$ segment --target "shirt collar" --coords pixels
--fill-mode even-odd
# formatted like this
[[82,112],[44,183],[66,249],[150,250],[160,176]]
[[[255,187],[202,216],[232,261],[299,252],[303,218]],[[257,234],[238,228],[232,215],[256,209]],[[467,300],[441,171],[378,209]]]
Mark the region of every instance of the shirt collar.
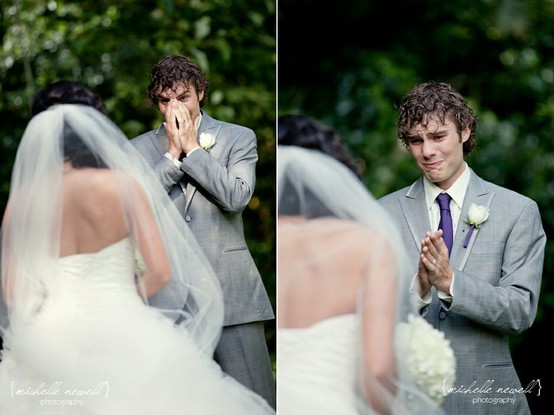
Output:
[[470,170],[466,162],[464,162],[464,170],[460,177],[453,183],[451,187],[446,190],[440,188],[423,176],[424,184],[424,189],[426,198],[426,202],[428,209],[432,206],[438,194],[445,192],[449,194],[452,199],[461,210],[470,178]]

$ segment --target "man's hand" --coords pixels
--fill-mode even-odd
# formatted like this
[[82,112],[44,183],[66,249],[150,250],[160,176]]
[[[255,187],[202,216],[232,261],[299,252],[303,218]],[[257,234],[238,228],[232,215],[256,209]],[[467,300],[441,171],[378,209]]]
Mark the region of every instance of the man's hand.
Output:
[[442,237],[443,231],[439,230],[435,232],[428,232],[422,242],[422,246],[418,268],[420,285],[424,279],[429,285],[428,290],[431,284],[439,290],[444,292],[450,295],[450,287],[453,275],[453,270],[449,262],[449,253]]
[[169,140],[168,151],[174,158],[180,158],[182,152],[186,154],[195,148],[199,147],[197,141],[198,123],[200,117],[193,121],[189,110],[184,104],[173,98],[168,104],[168,108],[165,114],[165,118],[164,125],[166,129]]

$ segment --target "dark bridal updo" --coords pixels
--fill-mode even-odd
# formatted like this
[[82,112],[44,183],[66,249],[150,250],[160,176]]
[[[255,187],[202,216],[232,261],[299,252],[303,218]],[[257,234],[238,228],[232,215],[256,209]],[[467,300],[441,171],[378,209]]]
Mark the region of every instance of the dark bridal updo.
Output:
[[[38,93],[33,101],[31,111],[34,116],[54,105],[63,104],[80,104],[89,106],[94,108],[106,116],[106,110],[102,101],[93,92],[83,85],[77,82],[66,80],[60,80],[49,85]],[[92,154],[72,127],[66,123],[64,126],[63,147],[64,161],[71,162],[74,168],[83,168],[87,167],[100,168],[107,168],[106,164],[96,155]]]

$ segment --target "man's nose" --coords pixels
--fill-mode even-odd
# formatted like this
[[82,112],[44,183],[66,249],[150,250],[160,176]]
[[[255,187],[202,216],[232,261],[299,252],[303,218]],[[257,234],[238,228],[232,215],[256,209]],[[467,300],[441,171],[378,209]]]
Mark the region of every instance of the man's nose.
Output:
[[422,149],[423,154],[425,157],[429,157],[433,155],[436,151],[435,147],[435,143],[431,140],[423,140]]

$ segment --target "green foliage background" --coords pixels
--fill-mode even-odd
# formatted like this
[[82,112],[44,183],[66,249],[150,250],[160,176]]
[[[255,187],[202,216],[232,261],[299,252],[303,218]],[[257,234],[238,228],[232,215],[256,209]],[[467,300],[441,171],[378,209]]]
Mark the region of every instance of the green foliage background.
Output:
[[[67,79],[81,82],[97,93],[105,102],[110,116],[130,138],[156,127],[161,123],[161,117],[148,98],[146,92],[149,71],[162,56],[172,54],[190,55],[205,72],[210,80],[209,102],[205,109],[212,117],[251,127],[257,133],[259,158],[255,194],[244,214],[244,219],[248,242],[272,300],[275,305],[275,124],[276,90],[276,8],[275,0],[120,0],[116,2],[109,0],[13,0],[1,2],[0,14],[0,79],[0,208],[3,213],[9,190],[10,177],[17,146],[30,116],[30,103],[36,92],[53,81]],[[269,322],[267,328],[267,338],[271,354],[275,357],[275,323]]]
[[[429,80],[452,82],[469,100],[480,116],[478,149],[467,161],[480,176],[533,198],[539,205],[548,240],[539,310],[534,327],[512,341],[516,366],[524,384],[540,378],[544,389],[553,386],[552,377],[545,363],[553,358],[543,334],[552,326],[554,313],[554,243],[554,119],[554,0],[476,0],[472,1],[410,0],[321,2],[314,0],[279,0],[278,35],[279,113],[305,113],[319,118],[339,131],[364,169],[364,182],[377,197],[413,182],[419,173],[395,137],[396,103],[416,83]],[[105,102],[110,116],[130,138],[158,125],[160,118],[146,96],[149,70],[162,55],[178,53],[193,56],[211,80],[210,99],[206,111],[217,118],[245,125],[257,132],[259,149],[258,180],[254,197],[244,216],[249,244],[273,301],[275,297],[275,210],[276,0],[120,0],[116,2],[105,0],[7,0],[0,5],[0,210],[4,210],[16,148],[30,117],[29,104],[35,93],[52,81],[65,78],[80,81],[98,93]],[[534,414],[552,413],[543,391],[541,397],[528,396]],[[268,341],[274,357],[274,324],[268,325]]]
[[406,150],[398,142],[395,131],[397,112],[394,105],[417,83],[432,80],[451,82],[469,101],[479,115],[478,148],[467,160],[471,167],[484,178],[530,197],[538,203],[548,240],[539,310],[534,326],[524,334],[511,340],[515,363],[524,386],[534,379],[540,379],[543,389],[541,396],[528,396],[533,414],[552,413],[552,404],[545,396],[546,390],[552,387],[552,376],[544,362],[552,361],[551,342],[547,342],[542,334],[553,325],[554,289],[554,129],[554,2],[550,0],[476,0],[472,1],[412,0],[365,1],[347,0],[322,4],[315,0],[280,0],[278,6],[278,50],[279,114],[302,113],[319,118],[339,132],[364,169],[364,183],[378,197],[410,184],[420,175]]

